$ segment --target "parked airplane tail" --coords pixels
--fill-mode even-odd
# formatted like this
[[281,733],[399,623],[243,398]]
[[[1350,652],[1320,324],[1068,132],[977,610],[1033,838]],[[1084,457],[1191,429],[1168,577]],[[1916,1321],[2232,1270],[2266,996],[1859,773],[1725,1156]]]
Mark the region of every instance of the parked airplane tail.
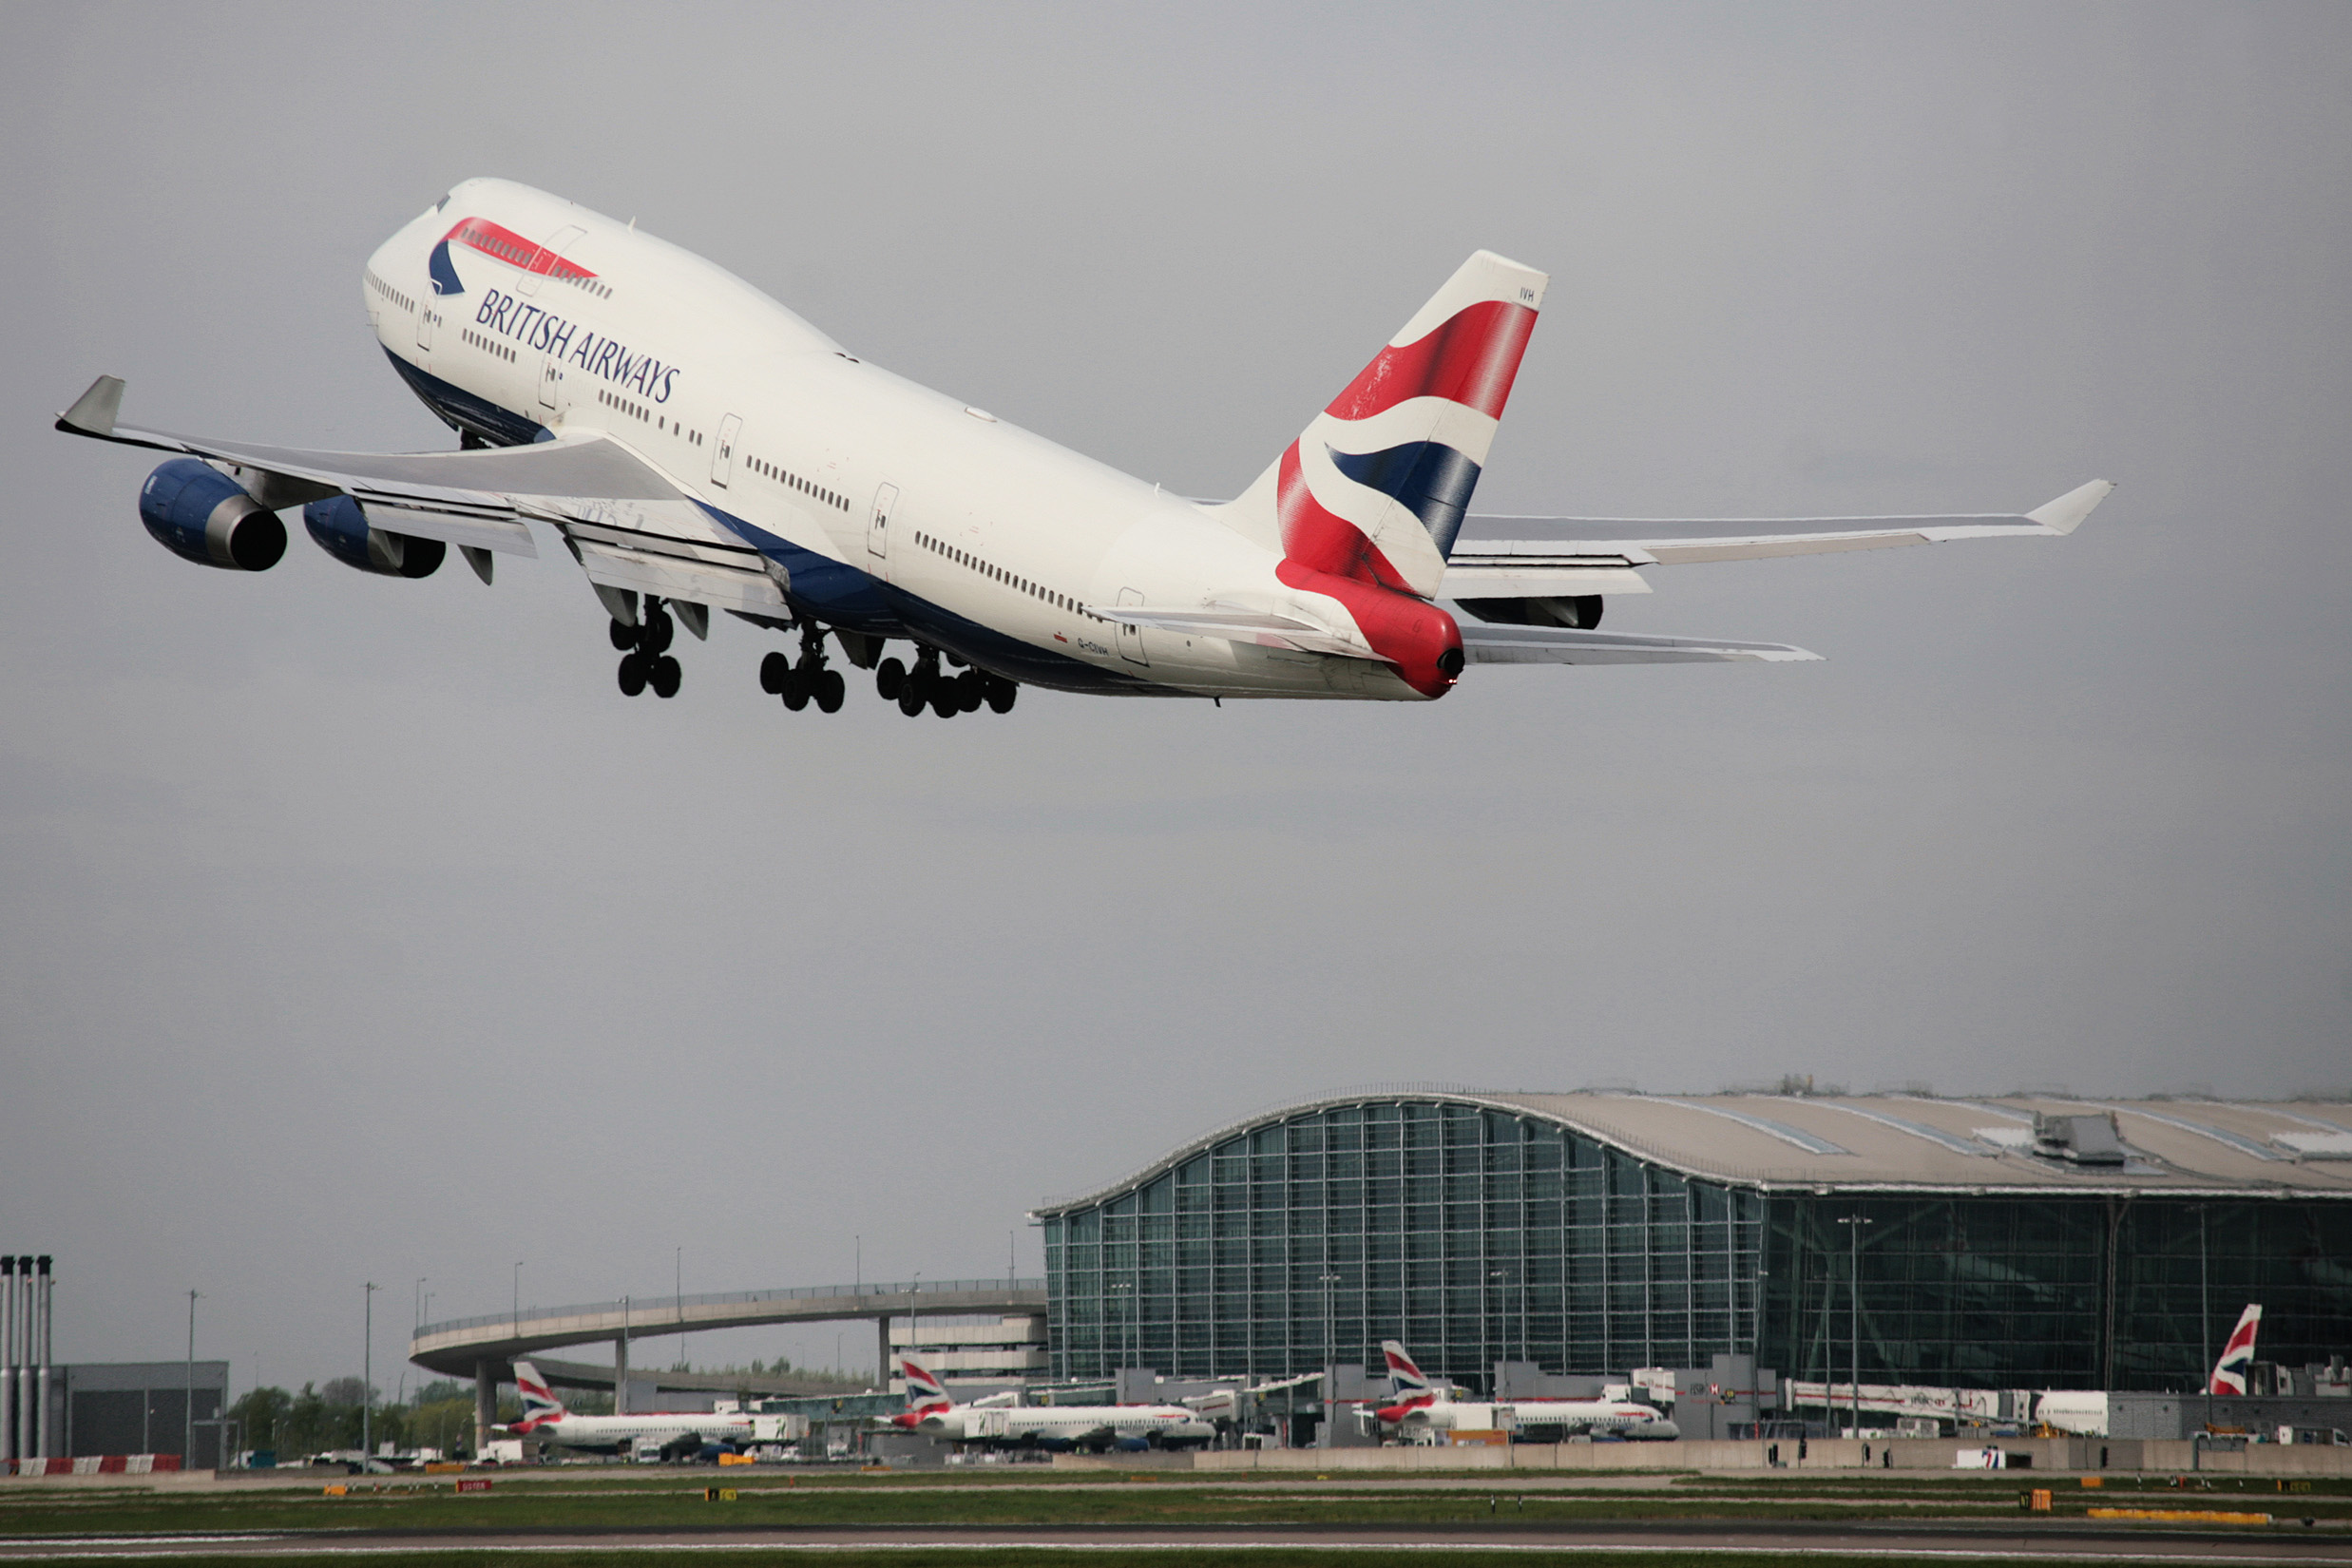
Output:
[[911,1354],[904,1354],[899,1357],[901,1374],[906,1383],[908,1412],[918,1414],[936,1408],[948,1407],[952,1402],[943,1384],[921,1361]]
[[1545,275],[1487,251],[1474,254],[1241,497],[1216,509],[1226,524],[1308,569],[1434,598],[1549,282]]
[[516,1432],[527,1433],[547,1422],[561,1419],[568,1412],[531,1362],[519,1360],[514,1365],[518,1393],[522,1407],[521,1418],[508,1428]]
[[2215,1395],[2245,1395],[2247,1391],[2247,1376],[2254,1355],[2254,1348],[2263,1310],[2259,1304],[2249,1304],[2245,1309],[2210,1375],[2208,1393]]
[[1397,1405],[1407,1406],[1434,1402],[1435,1388],[1400,1341],[1383,1341],[1382,1347]]

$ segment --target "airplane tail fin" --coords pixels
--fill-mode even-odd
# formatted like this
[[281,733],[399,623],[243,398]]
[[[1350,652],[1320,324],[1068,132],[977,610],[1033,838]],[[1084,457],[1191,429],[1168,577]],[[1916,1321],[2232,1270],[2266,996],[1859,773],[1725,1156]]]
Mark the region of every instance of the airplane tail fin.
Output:
[[1432,1386],[1403,1345],[1397,1340],[1383,1341],[1382,1348],[1394,1392],[1401,1403],[1433,1393]]
[[1223,522],[1308,568],[1434,598],[1549,282],[1545,275],[1488,251],[1473,255],[1241,497],[1214,509]]
[[953,1403],[941,1381],[917,1358],[910,1354],[902,1354],[899,1358],[901,1374],[906,1384],[908,1410],[917,1412],[948,1405]]
[[2254,1357],[2254,1348],[2263,1310],[2259,1304],[2249,1304],[2245,1309],[2210,1375],[2208,1392],[2213,1395],[2245,1395],[2247,1391],[2247,1375]]
[[509,1429],[522,1432],[531,1431],[545,1422],[560,1419],[568,1412],[531,1362],[519,1360],[514,1365],[518,1393],[522,1407],[521,1419]]

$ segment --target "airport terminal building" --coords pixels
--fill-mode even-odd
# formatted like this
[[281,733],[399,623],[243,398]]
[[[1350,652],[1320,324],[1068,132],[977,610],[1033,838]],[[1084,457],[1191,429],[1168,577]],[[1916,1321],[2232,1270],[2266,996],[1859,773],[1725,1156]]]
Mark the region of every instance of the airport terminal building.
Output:
[[1717,1354],[1744,1354],[1799,1380],[1849,1379],[1857,1346],[1863,1382],[1981,1387],[2159,1389],[2196,1386],[2245,1303],[2265,1305],[2260,1359],[2296,1366],[2352,1348],[2352,1104],[1899,1096],[1545,1094],[1419,1087],[1336,1095],[1266,1113],[1183,1146],[1112,1187],[1042,1205],[1051,1376],[1077,1380],[1147,1365],[1171,1377],[1276,1377],[1377,1358],[1380,1340],[1403,1339],[1429,1370],[1483,1389],[1497,1362],[1523,1360],[1561,1374],[1705,1366]]

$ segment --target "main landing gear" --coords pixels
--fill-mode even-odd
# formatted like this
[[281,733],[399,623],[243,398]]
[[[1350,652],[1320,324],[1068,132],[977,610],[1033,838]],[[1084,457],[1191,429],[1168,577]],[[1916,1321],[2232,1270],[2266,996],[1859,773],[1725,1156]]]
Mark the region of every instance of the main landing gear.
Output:
[[780,698],[787,709],[798,712],[813,701],[823,713],[837,713],[846,698],[846,682],[841,673],[829,667],[824,656],[824,629],[813,623],[802,623],[801,655],[795,663],[781,652],[772,651],[764,657],[759,670],[762,690]]
[[1017,698],[1018,683],[972,666],[955,675],[944,674],[937,650],[923,648],[911,669],[895,658],[884,659],[876,668],[876,688],[885,700],[894,700],[907,717],[919,717],[927,707],[940,718],[977,711],[984,703],[998,714],[1009,713]]
[[614,648],[625,651],[618,668],[618,683],[623,696],[636,697],[650,687],[659,698],[669,698],[678,693],[683,677],[679,662],[666,652],[675,634],[675,622],[657,600],[647,598],[639,624],[633,626],[616,619],[610,622],[609,637]]

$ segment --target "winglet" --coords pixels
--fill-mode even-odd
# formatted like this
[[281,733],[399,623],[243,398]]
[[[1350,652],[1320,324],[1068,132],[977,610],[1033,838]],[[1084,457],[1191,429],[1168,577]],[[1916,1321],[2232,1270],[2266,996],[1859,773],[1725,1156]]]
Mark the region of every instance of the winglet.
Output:
[[2061,535],[2071,534],[2115,487],[2112,481],[2094,480],[2026,514],[2028,520],[2047,527]]
[[59,430],[108,438],[113,435],[124,388],[124,379],[109,375],[100,375],[90,386],[55,422]]

